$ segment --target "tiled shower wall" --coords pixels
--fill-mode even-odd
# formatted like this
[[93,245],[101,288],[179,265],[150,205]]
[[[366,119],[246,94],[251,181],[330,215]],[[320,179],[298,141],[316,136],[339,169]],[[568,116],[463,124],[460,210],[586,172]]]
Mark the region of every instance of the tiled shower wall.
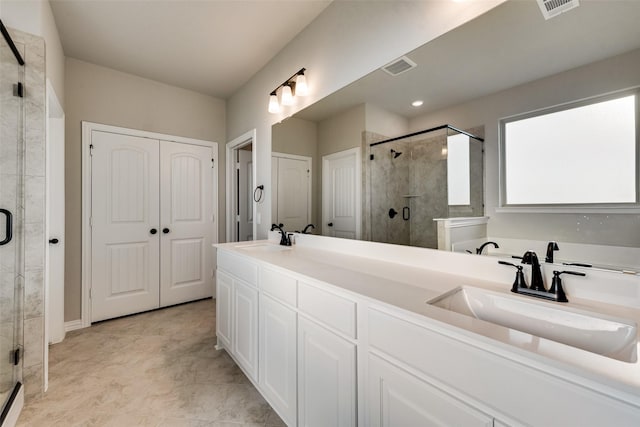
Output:
[[[379,242],[433,248],[437,248],[437,227],[434,218],[470,216],[483,216],[483,159],[482,144],[472,141],[470,145],[470,159],[471,203],[467,206],[449,206],[447,198],[447,158],[441,149],[447,145],[447,135],[444,130],[372,147],[366,156],[365,179],[369,182],[364,182],[365,194],[364,198],[369,204],[370,208],[362,210],[370,213],[370,218],[364,220],[365,238]],[[387,138],[368,132],[363,132],[363,142],[367,149],[371,143]],[[466,131],[481,137],[484,135],[484,127],[477,127]],[[403,219],[403,210],[406,206],[409,210],[410,220]],[[393,208],[398,214],[391,219],[388,211]],[[395,157],[390,153],[391,148],[403,154]],[[369,161],[369,154],[374,154],[374,159]]]
[[24,78],[25,94],[24,101],[24,134],[25,138],[24,167],[24,262],[25,266],[24,289],[24,340],[23,379],[25,387],[25,398],[29,400],[40,396],[43,391],[44,365],[44,278],[45,252],[45,175],[46,171],[45,148],[46,105],[45,82],[45,44],[42,38],[15,30],[8,29],[15,42],[23,48],[22,54],[25,61]]

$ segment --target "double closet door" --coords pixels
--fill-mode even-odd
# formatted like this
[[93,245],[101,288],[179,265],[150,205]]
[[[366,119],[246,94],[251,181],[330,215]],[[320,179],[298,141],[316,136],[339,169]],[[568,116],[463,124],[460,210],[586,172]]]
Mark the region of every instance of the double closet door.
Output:
[[213,195],[214,191],[213,147],[194,145],[93,130],[92,134],[91,163],[91,234],[91,322],[98,321],[213,296],[213,261],[212,238],[214,231]]

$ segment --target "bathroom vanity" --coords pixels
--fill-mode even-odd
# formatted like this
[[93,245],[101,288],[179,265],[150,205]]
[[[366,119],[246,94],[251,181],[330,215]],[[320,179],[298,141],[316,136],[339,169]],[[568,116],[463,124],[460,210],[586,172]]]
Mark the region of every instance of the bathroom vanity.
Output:
[[[462,426],[640,426],[640,371],[637,324],[640,319],[640,276],[600,271],[587,271],[587,276],[562,278],[570,303],[548,302],[510,293],[514,271],[498,264],[495,257],[468,256],[451,252],[298,234],[292,247],[279,246],[275,232],[269,240],[217,245],[217,348],[226,350],[288,426],[416,426],[439,425]],[[552,266],[542,265],[546,286],[551,283]]]

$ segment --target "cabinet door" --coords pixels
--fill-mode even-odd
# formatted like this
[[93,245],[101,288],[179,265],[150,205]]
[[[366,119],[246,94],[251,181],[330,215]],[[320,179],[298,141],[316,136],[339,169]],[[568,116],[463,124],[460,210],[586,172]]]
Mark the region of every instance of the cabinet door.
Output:
[[369,355],[367,404],[368,412],[368,420],[365,424],[373,427],[416,426],[426,427],[433,426],[463,426],[470,427],[481,426],[488,427],[493,425],[493,418],[486,415],[465,404],[431,385],[374,355]]
[[264,295],[260,296],[260,385],[265,396],[283,419],[287,425],[295,425],[297,396],[296,395],[296,316],[295,311]]
[[299,425],[311,427],[339,426],[356,426],[356,387],[355,362],[356,350],[355,345],[308,320],[300,317],[298,323],[298,398]]
[[258,381],[258,291],[241,281],[233,279],[233,308],[232,312],[233,320],[233,337],[232,341],[233,353],[238,362],[252,380]]
[[218,345],[223,345],[228,351],[232,350],[231,344],[232,330],[232,297],[233,281],[231,277],[218,269],[217,271],[216,307],[216,334],[218,341]]

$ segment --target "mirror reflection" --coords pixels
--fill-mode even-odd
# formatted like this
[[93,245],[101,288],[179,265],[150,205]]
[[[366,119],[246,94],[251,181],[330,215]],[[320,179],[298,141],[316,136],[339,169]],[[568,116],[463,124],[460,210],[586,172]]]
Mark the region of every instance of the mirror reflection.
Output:
[[[640,210],[638,206],[638,172],[635,176],[636,203],[625,207],[599,206],[506,206],[501,198],[500,159],[500,120],[640,87],[640,2],[586,2],[566,13],[546,21],[535,2],[508,1],[474,20],[399,58],[411,66],[395,76],[381,68],[272,127],[272,146],[274,157],[272,222],[282,222],[287,230],[295,231],[313,222],[316,234],[408,244],[476,254],[481,247],[483,255],[516,256],[531,248],[543,257],[550,242],[557,242],[552,261],[640,272]],[[484,139],[484,143],[468,147],[483,147],[482,172],[473,171],[473,155],[470,151],[468,172],[436,173],[438,165],[416,159],[422,149],[440,153],[440,166],[451,169],[442,153],[442,135],[436,135],[430,143],[411,139],[370,147],[375,142],[440,126],[446,123]],[[354,182],[353,193],[329,203],[326,189],[335,189],[338,183]],[[535,140],[528,149],[542,171],[552,159]],[[439,195],[427,201],[427,191],[414,189],[416,184],[439,190]],[[460,189],[452,182],[465,182],[469,173],[469,204],[466,203],[466,189]],[[339,231],[338,221],[348,217],[353,231]],[[638,137],[638,101],[636,97],[636,142]],[[561,177],[545,190],[552,193]],[[636,170],[639,149],[635,143]],[[296,163],[297,173],[288,169]],[[476,194],[473,185],[484,190]]]

